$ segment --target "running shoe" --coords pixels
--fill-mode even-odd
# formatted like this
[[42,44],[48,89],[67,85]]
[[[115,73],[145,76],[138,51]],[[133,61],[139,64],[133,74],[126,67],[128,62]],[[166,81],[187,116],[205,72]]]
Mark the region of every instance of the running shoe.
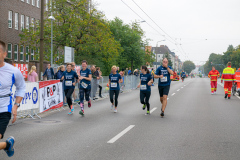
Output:
[[14,154],[14,150],[13,146],[15,141],[14,137],[10,136],[12,137],[9,137],[6,141],[7,144],[9,144],[9,148],[8,149],[4,149],[5,152],[7,153],[8,157],[12,157]]
[[115,107],[114,112],[115,113],[117,113],[117,109]]
[[162,111],[160,115],[162,117],[164,117],[164,112]]
[[212,96],[214,93],[211,93]]
[[78,113],[83,116],[84,116],[84,110],[82,110]]
[[74,111],[74,107],[75,106],[71,105],[71,110],[72,114]]
[[225,100],[228,96],[228,95],[226,92],[225,96]]
[[144,115],[150,115],[150,111],[146,111],[148,112]]
[[69,115],[73,114],[72,113],[71,109],[68,114]]
[[144,111],[146,107],[146,104],[144,104],[142,108]]
[[228,99],[231,99],[231,97],[228,97]]
[[111,105],[111,111],[114,107],[114,105]]
[[91,100],[89,100],[88,103],[88,107],[91,108]]

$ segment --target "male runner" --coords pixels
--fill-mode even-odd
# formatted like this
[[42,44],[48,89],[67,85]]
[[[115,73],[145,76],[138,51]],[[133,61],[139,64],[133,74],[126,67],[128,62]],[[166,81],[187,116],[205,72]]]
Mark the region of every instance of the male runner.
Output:
[[164,117],[164,112],[167,105],[167,98],[170,88],[171,81],[170,76],[171,75],[173,74],[172,68],[169,66],[168,65],[168,59],[166,58],[164,58],[162,62],[163,62],[163,65],[157,68],[154,78],[159,78],[159,82],[158,86],[160,97],[160,101],[162,105],[162,111],[160,115],[162,117]]
[[[25,94],[25,88],[26,88],[24,79],[20,71],[16,68],[9,64],[4,62],[4,58],[5,58],[7,54],[6,49],[6,44],[2,41],[0,39],[0,139],[4,138],[3,137],[9,122],[11,118],[11,113],[13,114],[13,118],[12,122],[13,124],[16,120],[17,116],[17,108],[20,107],[20,104]],[[7,154],[10,157],[14,155],[14,150],[13,146],[15,141],[14,137],[10,137],[5,141],[7,142],[0,142],[0,150],[4,150]],[[12,97],[11,95],[13,83],[16,87],[16,98],[14,106],[12,103]]]

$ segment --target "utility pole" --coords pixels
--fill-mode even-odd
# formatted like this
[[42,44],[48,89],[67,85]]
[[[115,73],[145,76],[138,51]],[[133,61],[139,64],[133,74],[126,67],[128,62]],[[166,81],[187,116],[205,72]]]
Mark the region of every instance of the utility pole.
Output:
[[40,77],[42,77],[43,69],[43,60],[44,56],[43,58],[44,44],[44,30],[43,32],[44,28],[44,0],[41,0],[41,16],[40,20],[41,18],[40,27],[40,62],[39,60],[40,64]]

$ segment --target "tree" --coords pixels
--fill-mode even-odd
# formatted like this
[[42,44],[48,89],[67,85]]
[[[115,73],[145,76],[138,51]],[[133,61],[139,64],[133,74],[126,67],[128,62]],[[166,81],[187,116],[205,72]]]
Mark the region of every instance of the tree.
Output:
[[[95,64],[101,67],[103,74],[109,73],[113,64],[115,64],[118,56],[122,50],[119,42],[114,39],[110,30],[108,23],[105,19],[103,14],[93,8],[89,14],[87,6],[88,0],[71,0],[71,4],[66,0],[57,0],[53,1],[53,5],[52,9],[55,20],[53,24],[54,32],[53,30],[54,40],[54,52],[53,56],[54,60],[54,63],[61,64],[63,63],[63,52],[64,46],[67,46],[75,48],[75,62],[79,65],[83,59],[87,60],[91,64]],[[22,34],[20,34],[21,40],[21,44],[27,45],[31,48],[39,48],[39,25],[36,26],[37,30],[33,32],[30,30],[24,30]],[[44,39],[45,49],[44,47],[45,60],[50,60],[50,49],[51,21],[47,18],[45,19],[44,34]],[[45,18],[49,16],[50,12],[46,12]],[[57,61],[55,60],[60,59]]]
[[190,72],[196,68],[196,67],[194,63],[192,61],[188,60],[189,61],[185,61],[183,64],[183,69],[186,73],[190,74],[188,73],[192,73]]
[[211,54],[210,55],[208,61],[205,63],[204,68],[206,74],[207,74],[212,70],[212,66],[214,66],[216,69],[217,70],[221,73],[225,67],[225,64],[223,62],[222,55],[213,53]]
[[116,18],[108,23],[111,31],[112,32],[115,39],[116,40],[120,43],[123,50],[120,54],[118,58],[117,63],[121,68],[128,68],[130,65],[132,70],[134,69],[132,68],[138,68],[145,63],[146,65],[146,60],[148,57],[146,56],[144,44],[142,40],[143,32],[139,25],[140,24],[135,23],[128,25],[130,24],[124,24],[122,20],[118,18]]

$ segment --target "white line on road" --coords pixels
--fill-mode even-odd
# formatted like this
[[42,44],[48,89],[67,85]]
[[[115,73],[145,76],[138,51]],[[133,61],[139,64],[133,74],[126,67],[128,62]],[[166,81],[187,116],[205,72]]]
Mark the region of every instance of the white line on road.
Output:
[[153,108],[150,112],[150,113],[154,112],[157,108],[156,106],[155,108]]
[[135,127],[135,125],[131,125],[117,135],[107,142],[108,143],[114,143],[116,141],[129,131],[134,127]]
[[176,90],[179,91],[180,91],[180,89]]
[[174,93],[173,93],[172,96],[176,94]]

